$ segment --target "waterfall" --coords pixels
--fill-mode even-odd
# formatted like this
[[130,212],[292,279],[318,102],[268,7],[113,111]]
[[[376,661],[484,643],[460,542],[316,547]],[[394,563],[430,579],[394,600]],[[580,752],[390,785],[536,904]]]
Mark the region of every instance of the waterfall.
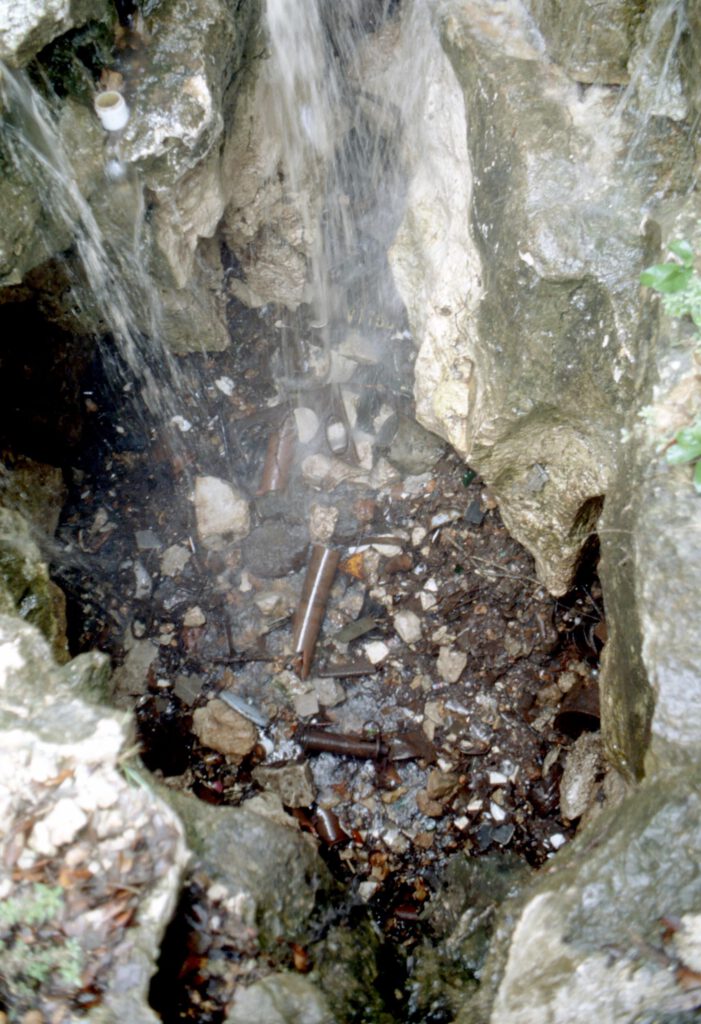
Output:
[[[74,281],[74,301],[85,309],[95,305],[116,347],[116,352],[105,346],[104,357],[113,383],[118,382],[126,389],[137,386],[151,422],[142,424],[148,434],[156,424],[169,424],[177,412],[179,383],[179,371],[162,338],[160,295],[145,263],[143,229],[145,222],[144,198],[138,178],[122,166],[113,145],[106,152],[103,188],[110,217],[110,225],[103,230],[84,193],[74,165],[64,143],[59,115],[35,88],[26,73],[0,67],[0,95],[5,108],[4,145],[21,178],[32,185],[51,221],[58,225],[77,252],[89,291],[82,301],[80,281]],[[170,443],[177,447],[174,435]]]
[[[294,389],[336,381],[332,347],[349,322],[366,326],[399,318],[403,307],[393,287],[385,256],[399,222],[404,186],[399,157],[402,115],[396,97],[388,98],[365,86],[368,41],[391,29],[396,2],[357,0],[338,5],[319,0],[267,0],[265,19],[270,55],[266,71],[270,121],[270,136],[291,203],[296,206],[303,225],[309,268],[307,296],[309,319],[285,333],[282,378]],[[305,339],[312,333],[323,354],[311,379],[304,361]]]

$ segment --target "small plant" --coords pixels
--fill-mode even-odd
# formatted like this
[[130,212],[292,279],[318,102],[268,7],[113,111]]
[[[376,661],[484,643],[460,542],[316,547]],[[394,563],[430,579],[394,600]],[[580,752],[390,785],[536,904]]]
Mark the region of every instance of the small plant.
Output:
[[[641,273],[639,282],[661,294],[665,311],[670,317],[690,316],[697,329],[701,330],[701,277],[695,272],[694,265],[695,254],[692,245],[687,240],[679,240],[669,244],[669,250],[677,260],[651,266]],[[693,482],[697,493],[701,493],[701,413],[691,425],[679,430],[667,451],[666,460],[673,465],[694,463]]]
[[77,939],[64,937],[60,923],[64,908],[63,888],[37,883],[17,896],[0,901],[0,988],[11,1012],[11,1019],[19,1019],[22,1011],[35,1005],[37,995],[44,986],[59,987],[73,992],[82,985],[83,952]]

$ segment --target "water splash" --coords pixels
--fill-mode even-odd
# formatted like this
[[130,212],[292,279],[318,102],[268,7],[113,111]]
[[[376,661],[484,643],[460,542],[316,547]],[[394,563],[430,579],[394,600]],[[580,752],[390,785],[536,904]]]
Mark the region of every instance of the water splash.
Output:
[[[155,428],[169,425],[177,413],[181,381],[176,363],[163,341],[161,297],[145,262],[145,205],[140,181],[121,161],[117,146],[112,142],[106,153],[104,188],[110,215],[109,235],[103,230],[79,183],[78,175],[64,143],[59,113],[37,90],[25,73],[0,66],[0,95],[5,117],[3,141],[20,178],[32,186],[52,220],[75,246],[90,292],[81,303],[81,282],[74,281],[74,296],[85,311],[95,304],[117,351],[106,346],[104,355],[111,379],[129,390],[136,384],[147,413],[142,426],[147,437]],[[163,432],[174,452],[180,444],[172,428]]]

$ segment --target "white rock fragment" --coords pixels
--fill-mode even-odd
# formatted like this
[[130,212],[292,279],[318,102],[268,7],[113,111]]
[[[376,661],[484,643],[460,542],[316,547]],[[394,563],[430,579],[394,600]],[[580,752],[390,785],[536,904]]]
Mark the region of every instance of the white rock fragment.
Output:
[[315,691],[309,691],[294,696],[293,701],[295,712],[299,718],[309,717],[318,713],[319,709],[319,701]]
[[317,433],[319,426],[319,419],[316,413],[312,409],[305,407],[297,407],[294,411],[298,439],[301,444],[307,444],[311,442]]
[[160,570],[162,575],[172,577],[178,575],[184,568],[192,556],[191,550],[182,545],[173,545],[164,550],[161,560]]
[[491,786],[501,786],[506,784],[508,780],[507,776],[498,771],[490,771],[488,774],[488,781]]
[[335,680],[331,678],[316,678],[312,681],[319,703],[326,707],[333,707],[343,702],[346,697],[345,689]]
[[555,833],[548,838],[549,845],[555,850],[559,849],[567,842],[566,838],[563,834],[559,833]]
[[309,516],[309,529],[310,537],[313,543],[326,544],[331,541],[334,533],[339,516],[339,510],[332,506],[326,506],[318,504],[311,505]]
[[196,478],[194,500],[198,534],[203,544],[213,550],[221,549],[229,542],[240,540],[250,532],[250,515],[248,501],[228,482],[212,476]]
[[46,816],[35,824],[29,839],[29,846],[38,853],[48,856],[53,855],[58,848],[72,841],[88,821],[88,817],[75,800],[67,798],[59,799]]
[[229,376],[222,376],[214,381],[215,387],[221,392],[227,396],[231,396],[235,389],[234,381]]
[[365,653],[371,664],[376,665],[383,661],[390,654],[389,647],[382,640],[368,641],[364,646]]
[[192,428],[192,423],[184,417],[180,415],[175,415],[170,419],[171,424],[183,433],[189,432]]
[[414,643],[421,639],[422,635],[422,627],[420,617],[410,610],[401,610],[394,615],[393,620],[394,628],[403,641],[408,644]]
[[434,594],[422,590],[419,594],[419,600],[423,611],[425,612],[430,610],[436,606],[437,600]]
[[152,590],[152,584],[151,577],[148,571],[141,561],[138,560],[134,562],[133,567],[135,582],[134,596],[136,600],[141,600],[150,597]]
[[411,542],[413,547],[418,547],[424,540],[427,534],[427,530],[424,527],[418,526],[412,529],[411,536]]
[[203,612],[199,606],[193,606],[186,611],[183,617],[183,626],[187,628],[195,628],[204,626],[206,622],[206,618]]
[[251,751],[257,742],[258,732],[253,723],[230,707],[220,699],[214,698],[203,707],[196,709],[193,715],[193,731],[204,745],[239,761]]
[[464,670],[468,660],[467,653],[444,646],[439,649],[439,653],[437,659],[437,670],[439,675],[445,682],[454,683],[458,681]]
[[490,801],[489,811],[492,818],[495,822],[503,822],[507,817],[507,812],[498,804],[494,801]]
[[362,901],[367,902],[372,898],[380,887],[380,883],[375,880],[367,880],[360,883],[358,887],[358,895]]

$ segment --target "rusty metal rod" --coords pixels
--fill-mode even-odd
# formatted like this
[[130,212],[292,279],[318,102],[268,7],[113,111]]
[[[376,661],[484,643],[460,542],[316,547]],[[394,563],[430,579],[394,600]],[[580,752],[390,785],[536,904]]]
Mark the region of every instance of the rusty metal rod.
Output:
[[317,638],[325,612],[329,593],[340,558],[339,550],[316,544],[311,547],[311,553],[300,599],[293,622],[293,651],[295,655],[295,669],[302,679],[306,679],[310,671]]
[[293,415],[288,415],[278,429],[274,430],[269,438],[260,483],[256,492],[257,497],[273,491],[285,491],[288,482],[296,440],[296,429]]
[[386,756],[388,751],[380,734],[372,738],[357,735],[332,732],[322,728],[311,726],[306,726],[301,729],[296,736],[297,742],[301,745],[305,752],[327,752],[362,758],[369,758],[378,760]]

